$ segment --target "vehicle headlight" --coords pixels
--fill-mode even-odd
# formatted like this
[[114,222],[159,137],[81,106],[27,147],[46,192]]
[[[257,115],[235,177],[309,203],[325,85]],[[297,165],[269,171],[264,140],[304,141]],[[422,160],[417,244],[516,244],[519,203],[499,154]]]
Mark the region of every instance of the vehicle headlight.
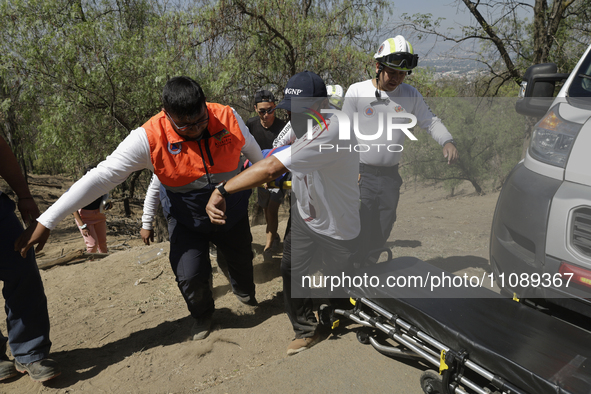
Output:
[[522,81],[520,85],[520,89],[518,94],[518,98],[521,99],[525,98],[525,92],[527,88],[527,81]]
[[548,164],[564,168],[569,154],[572,148],[573,143],[582,125],[577,123],[569,122],[560,117],[556,109],[553,109],[535,125],[529,149],[529,155],[538,160]]

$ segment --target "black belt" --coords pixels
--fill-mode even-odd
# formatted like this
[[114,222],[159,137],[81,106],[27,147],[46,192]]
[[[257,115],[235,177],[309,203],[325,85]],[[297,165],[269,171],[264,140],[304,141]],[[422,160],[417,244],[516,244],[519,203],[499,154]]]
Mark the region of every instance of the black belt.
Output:
[[398,174],[398,169],[399,165],[397,164],[393,166],[374,166],[360,163],[360,173],[369,173],[375,175],[393,175]]

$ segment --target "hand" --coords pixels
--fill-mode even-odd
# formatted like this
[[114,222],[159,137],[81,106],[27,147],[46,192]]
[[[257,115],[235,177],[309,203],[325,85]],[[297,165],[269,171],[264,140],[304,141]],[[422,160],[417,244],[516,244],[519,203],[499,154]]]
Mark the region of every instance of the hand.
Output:
[[88,237],[89,236],[89,232],[87,228],[81,230],[82,234],[84,237]]
[[206,207],[206,211],[210,219],[213,224],[221,225],[225,224],[225,219],[227,218],[225,214],[226,207],[226,203],[225,199],[217,189],[215,189],[211,196],[209,201]]
[[145,229],[142,228],[140,231],[140,235],[142,239],[146,245],[150,245],[150,242],[154,242],[154,231]]
[[50,230],[41,224],[36,222],[30,225],[21,235],[15,242],[15,251],[20,251],[21,255],[24,259],[28,251],[33,245],[37,244],[35,251],[38,252],[42,250],[50,234]]
[[40,215],[40,213],[36,203],[35,203],[34,199],[30,198],[23,199],[18,199],[18,208],[22,218],[26,225],[29,226],[34,223],[36,223],[35,219],[37,219]]
[[459,154],[455,145],[450,142],[448,142],[443,148],[443,153],[444,157],[448,159],[448,164],[452,164],[456,162],[459,158]]

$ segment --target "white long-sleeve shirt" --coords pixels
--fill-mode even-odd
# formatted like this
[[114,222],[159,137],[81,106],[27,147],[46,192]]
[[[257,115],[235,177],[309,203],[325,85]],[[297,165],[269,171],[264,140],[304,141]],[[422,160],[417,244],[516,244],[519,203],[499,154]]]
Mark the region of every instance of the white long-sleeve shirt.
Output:
[[[148,169],[153,172],[154,168],[150,156],[150,148],[147,135],[142,126],[131,132],[108,157],[95,168],[90,171],[79,180],[36,220],[50,230],[56,227],[58,223],[68,215],[82,207],[86,206],[100,196],[105,194],[124,181],[132,173],[139,170]],[[245,141],[242,151],[251,162],[256,163],[263,158],[260,148],[239,115],[233,110]],[[156,202],[144,207],[144,215],[154,216],[158,205],[158,194],[155,194]]]
[[[407,84],[402,83],[395,90],[388,92],[380,91],[381,98],[388,99],[387,104],[370,105],[376,101],[375,93],[376,89],[370,79],[350,86],[345,95],[345,101],[343,107],[343,112],[347,113],[353,128],[353,114],[357,112],[359,130],[362,134],[370,136],[376,133],[379,128],[380,117],[385,130],[386,123],[385,114],[390,113],[411,114],[416,117],[418,126],[426,130],[442,147],[446,141],[452,140],[452,136],[439,118],[434,115],[417,89]],[[386,138],[388,133],[384,130],[379,138],[365,141],[359,137],[358,144],[367,145],[358,147],[361,163],[376,166],[394,166],[400,162],[402,155],[402,150],[393,145],[404,146],[406,135],[400,130],[394,130],[391,139]]]

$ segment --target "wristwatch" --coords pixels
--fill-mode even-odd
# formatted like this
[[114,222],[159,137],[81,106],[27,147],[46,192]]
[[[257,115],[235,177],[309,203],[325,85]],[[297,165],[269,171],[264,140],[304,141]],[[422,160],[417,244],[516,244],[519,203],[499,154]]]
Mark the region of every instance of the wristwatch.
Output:
[[452,139],[445,141],[443,145],[444,146],[448,143],[450,143],[457,147],[455,141]]
[[80,227],[78,228],[82,230],[87,228],[87,224],[85,223],[81,226],[78,226]]
[[227,181],[224,181],[215,186],[215,188],[220,192],[221,196],[225,198],[230,195],[230,193],[226,191],[224,187]]

